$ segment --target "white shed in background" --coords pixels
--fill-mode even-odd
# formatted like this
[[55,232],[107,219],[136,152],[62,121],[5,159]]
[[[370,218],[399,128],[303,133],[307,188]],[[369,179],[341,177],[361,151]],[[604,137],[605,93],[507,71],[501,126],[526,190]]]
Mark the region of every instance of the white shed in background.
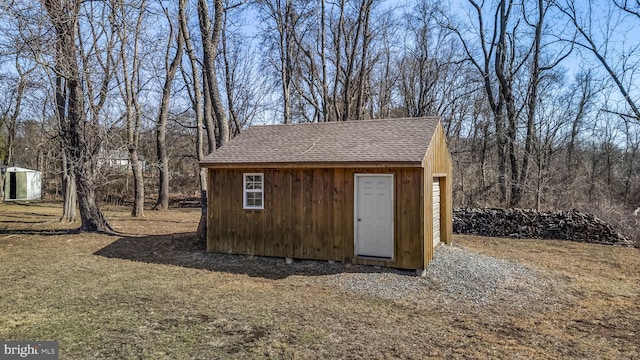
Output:
[[23,200],[36,200],[41,198],[41,173],[40,171],[16,167],[8,167],[4,169],[5,174],[4,187],[4,201]]

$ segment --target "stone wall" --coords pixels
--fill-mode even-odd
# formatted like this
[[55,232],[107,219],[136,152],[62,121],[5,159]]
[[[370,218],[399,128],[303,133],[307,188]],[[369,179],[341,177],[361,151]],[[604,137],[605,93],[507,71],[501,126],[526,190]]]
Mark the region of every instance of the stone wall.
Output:
[[632,246],[631,242],[624,236],[615,231],[611,226],[591,214],[583,213],[574,210],[568,211],[541,212],[533,210],[520,209],[472,208],[458,208],[453,210],[453,232],[460,234],[473,234],[485,236],[522,238],[555,239],[624,246]]

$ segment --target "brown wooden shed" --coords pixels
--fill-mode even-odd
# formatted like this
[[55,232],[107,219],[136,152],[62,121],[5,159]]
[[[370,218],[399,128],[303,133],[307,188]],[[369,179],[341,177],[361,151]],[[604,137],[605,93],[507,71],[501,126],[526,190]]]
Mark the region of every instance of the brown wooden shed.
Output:
[[208,169],[208,219],[207,252],[339,261],[424,271],[432,258],[434,247],[440,243],[452,243],[452,165],[443,129],[439,118],[414,118],[280,125],[252,126],[204,159],[200,165]]

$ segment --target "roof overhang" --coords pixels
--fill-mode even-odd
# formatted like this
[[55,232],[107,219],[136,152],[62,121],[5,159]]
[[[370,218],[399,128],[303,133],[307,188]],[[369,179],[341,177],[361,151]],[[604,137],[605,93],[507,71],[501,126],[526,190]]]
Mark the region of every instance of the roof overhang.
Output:
[[422,167],[421,161],[413,161],[411,162],[314,162],[292,163],[214,163],[201,162],[200,165],[202,168],[215,169],[244,169],[249,168],[254,169],[258,168],[273,169],[317,168],[401,168],[418,168]]
[[41,172],[37,170],[24,168],[12,166],[10,167],[4,167],[4,166],[0,168],[4,174],[4,172],[39,172]]

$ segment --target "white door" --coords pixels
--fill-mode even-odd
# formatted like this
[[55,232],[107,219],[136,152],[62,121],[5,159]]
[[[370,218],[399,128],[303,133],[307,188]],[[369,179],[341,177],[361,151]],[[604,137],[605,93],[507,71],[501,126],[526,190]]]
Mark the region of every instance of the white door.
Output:
[[355,255],[360,256],[392,259],[394,254],[393,223],[393,175],[379,175],[355,174]]
[[433,178],[432,205],[433,232],[433,246],[435,247],[440,241],[440,187],[439,178]]

